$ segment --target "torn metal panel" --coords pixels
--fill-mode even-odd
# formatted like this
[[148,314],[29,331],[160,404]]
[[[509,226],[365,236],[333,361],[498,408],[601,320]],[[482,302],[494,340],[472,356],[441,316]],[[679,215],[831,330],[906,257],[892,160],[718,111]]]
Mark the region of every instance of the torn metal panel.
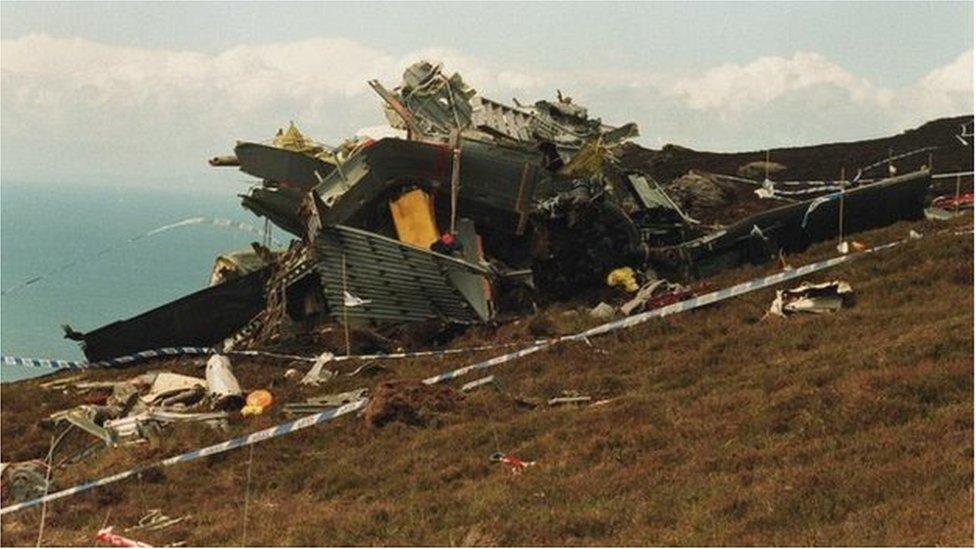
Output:
[[410,126],[429,136],[446,136],[459,129],[470,137],[482,139],[492,137],[526,146],[535,147],[541,142],[550,143],[565,151],[578,149],[590,141],[601,138],[606,145],[637,136],[637,125],[632,122],[619,127],[604,125],[599,118],[590,118],[586,110],[558,92],[556,102],[542,100],[527,106],[510,106],[480,96],[456,73],[449,77],[445,75],[441,64],[422,60],[407,68],[400,86],[391,93],[374,81],[369,82],[388,104],[385,110],[389,122],[394,127],[405,129]]
[[844,232],[849,234],[893,223],[900,220],[913,220],[922,218],[925,198],[931,182],[930,173],[925,170],[850,189],[844,192],[786,205],[756,214],[704,237],[673,246],[652,249],[652,260],[657,268],[682,271],[685,277],[696,278],[709,276],[722,269],[746,263],[763,263],[775,258],[779,249],[789,252],[801,251],[812,243],[836,237],[838,232],[841,198],[843,196]]
[[261,217],[265,217],[277,226],[294,235],[302,235],[304,231],[300,215],[300,208],[304,194],[294,189],[255,187],[249,190],[247,194],[240,195],[242,206],[246,209]]
[[[321,278],[330,316],[379,322],[437,319],[461,323],[485,321],[490,318],[490,305],[484,289],[489,270],[485,267],[456,258],[435,253],[370,232],[343,226],[324,227],[314,241],[315,268]],[[361,299],[363,304],[352,307],[345,306],[346,293]]]
[[283,411],[289,415],[299,415],[317,413],[333,408],[336,408],[364,398],[369,394],[369,390],[366,387],[346,392],[307,398],[303,401],[284,404]]
[[[444,145],[388,138],[376,142],[348,161],[315,189],[328,209],[324,217],[326,224],[368,226],[378,209],[369,205],[380,205],[381,200],[403,187],[415,186],[435,193],[435,203],[449,205],[452,164],[452,150]],[[502,231],[515,233],[538,193],[545,192],[538,184],[543,175],[541,171],[542,157],[540,153],[502,147],[463,139],[460,165],[461,183],[458,198],[459,214]]]
[[212,427],[221,428],[225,427],[229,418],[228,412],[222,411],[218,412],[190,413],[174,412],[163,410],[151,410],[117,419],[107,420],[104,425],[111,438],[111,444],[116,445],[122,442],[144,440],[159,432],[159,427],[164,424],[176,423],[200,422]]
[[453,129],[463,129],[470,126],[472,106],[470,101],[476,92],[465,84],[460,75],[456,73],[449,77],[443,75],[441,63],[433,64],[425,60],[409,66],[405,71],[399,93],[402,102],[414,115],[415,119],[425,134],[448,134]]
[[94,362],[154,349],[170,347],[206,347],[218,343],[242,327],[264,309],[266,302],[265,285],[270,275],[270,268],[265,268],[236,279],[198,291],[129,319],[115,322],[81,335],[83,349],[87,360]]
[[239,142],[234,150],[241,171],[253,176],[304,191],[314,187],[322,179],[335,169],[335,165],[324,161],[311,155],[273,146],[249,142]]
[[791,313],[804,312],[808,313],[821,314],[833,312],[850,303],[853,296],[853,288],[845,281],[833,281],[819,284],[805,283],[788,290],[777,290],[776,295],[769,309],[769,314],[784,317]]

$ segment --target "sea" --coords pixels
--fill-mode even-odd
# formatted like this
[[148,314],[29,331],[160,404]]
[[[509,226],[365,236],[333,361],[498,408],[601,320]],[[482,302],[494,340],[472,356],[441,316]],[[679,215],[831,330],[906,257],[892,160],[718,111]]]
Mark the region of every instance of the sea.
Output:
[[[215,258],[222,253],[245,248],[262,237],[237,229],[201,223],[184,225],[145,236],[153,230],[191,218],[228,219],[263,230],[263,220],[243,209],[236,194],[247,188],[194,188],[183,185],[174,188],[102,185],[39,184],[2,181],[0,185],[0,290],[0,351],[5,356],[75,360],[85,359],[77,343],[63,337],[62,324],[83,332],[130,317],[205,287]],[[0,381],[12,381],[51,372],[47,369],[0,365]],[[25,287],[22,282],[41,277]],[[279,230],[274,236],[287,240]]]

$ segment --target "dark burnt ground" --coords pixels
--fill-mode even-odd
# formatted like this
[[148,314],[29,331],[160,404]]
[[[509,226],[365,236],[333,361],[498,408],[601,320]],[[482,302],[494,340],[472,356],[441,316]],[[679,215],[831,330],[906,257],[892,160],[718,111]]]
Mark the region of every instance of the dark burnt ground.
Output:
[[[786,166],[786,170],[777,174],[774,180],[806,180],[839,179],[842,169],[846,169],[846,176],[851,179],[859,168],[887,158],[891,149],[896,155],[929,146],[940,147],[932,153],[934,174],[973,170],[973,147],[962,145],[954,136],[959,133],[961,124],[968,121],[971,127],[973,115],[935,120],[895,136],[854,142],[826,144],[803,147],[772,149],[769,154],[770,160]],[[618,152],[622,168],[644,171],[664,185],[692,169],[735,176],[739,167],[750,162],[766,160],[766,151],[723,153],[698,151],[674,145],[667,145],[661,150],[645,149],[631,142],[622,146]],[[894,163],[900,173],[914,171],[928,162],[928,154],[922,154]],[[883,176],[885,169],[868,174],[876,177]]]
[[[528,408],[487,389],[447,401],[432,392],[399,402],[433,401],[423,422],[392,421],[374,429],[352,416],[254,446],[247,545],[969,545],[973,535],[973,243],[971,234],[953,235],[951,229],[972,228],[971,214],[947,223],[907,222],[855,236],[871,246],[903,238],[913,228],[927,237],[807,278],[812,282],[846,279],[856,291],[857,304],[832,315],[761,320],[775,292],[771,288],[583,343],[564,344],[491,370],[510,393],[542,400],[569,390],[613,400],[603,406],[573,409]],[[244,449],[187,463],[54,502],[47,509],[45,545],[89,545],[104,522],[124,529],[152,508],[193,518],[172,529],[130,536],[159,545],[185,540],[190,545],[240,545],[249,451]],[[183,425],[155,443],[110,451],[56,473],[55,480],[62,488],[283,422],[282,402],[396,380],[415,380],[498,354],[384,362],[391,370],[374,378],[340,378],[317,389],[293,386],[280,378],[290,362],[272,359],[234,360],[234,371],[245,388],[269,388],[277,402],[264,416],[234,419],[228,434]],[[2,385],[2,460],[42,457],[50,436],[35,423],[54,410],[79,403],[80,398],[40,389],[36,379]],[[533,334],[573,331],[591,323],[562,307],[535,318],[467,332],[454,345],[532,338]],[[39,508],[7,515],[0,520],[4,545],[34,545],[41,513]],[[122,370],[91,372],[90,379],[124,379],[152,368],[202,375],[194,360],[169,360]],[[776,271],[776,264],[731,270],[710,281],[716,289]],[[499,449],[539,463],[518,477],[487,458]],[[832,242],[787,258],[795,266],[835,255]],[[480,377],[474,373],[452,386]]]

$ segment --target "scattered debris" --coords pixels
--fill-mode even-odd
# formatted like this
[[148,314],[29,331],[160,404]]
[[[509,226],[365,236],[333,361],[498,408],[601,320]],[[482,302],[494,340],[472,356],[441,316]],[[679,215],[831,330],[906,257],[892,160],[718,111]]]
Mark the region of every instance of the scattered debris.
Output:
[[613,318],[616,313],[616,309],[611,305],[604,302],[601,302],[589,311],[589,315],[594,318],[600,320],[608,320]]
[[298,379],[301,374],[299,370],[293,368],[289,368],[283,373],[283,377],[287,380],[293,380]]
[[463,393],[469,392],[473,390],[487,385],[491,385],[500,390],[501,388],[494,375],[489,375],[467,383],[461,386],[460,391]]
[[958,197],[954,195],[945,195],[934,198],[931,203],[931,207],[949,211],[955,211],[961,209],[969,209],[973,208],[974,202],[974,192],[961,193]]
[[84,374],[70,376],[61,378],[46,382],[40,383],[39,386],[46,389],[61,391],[66,389],[74,385],[74,383],[85,378]]
[[952,211],[936,207],[928,207],[930,208],[925,208],[924,213],[926,219],[936,221],[947,221],[966,214],[965,212],[959,211]]
[[299,402],[286,403],[284,407],[284,412],[289,415],[294,415],[318,413],[333,408],[357,401],[367,396],[369,392],[368,388],[362,388],[351,391],[315,397],[311,397]]
[[630,293],[638,291],[639,287],[636,273],[632,267],[621,267],[611,271],[607,276],[607,286],[614,287],[620,286],[626,291]]
[[502,463],[509,466],[512,474],[520,474],[527,468],[536,464],[536,461],[524,461],[513,455],[500,452],[496,452],[489,457],[489,460],[494,463]]
[[591,403],[592,398],[588,396],[564,396],[562,397],[557,397],[549,399],[547,403],[549,407],[569,405],[579,405]]
[[312,386],[316,386],[327,381],[335,376],[336,372],[332,370],[325,370],[323,366],[332,361],[335,355],[327,351],[317,357],[313,365],[301,380],[299,384]]
[[259,415],[263,413],[265,409],[271,406],[273,399],[272,395],[269,391],[261,389],[249,393],[246,399],[246,404],[241,410],[242,416],[255,415]]
[[172,518],[162,513],[162,509],[151,509],[148,513],[139,519],[137,525],[125,529],[126,532],[141,530],[150,531],[158,531],[176,525],[189,519],[192,516],[188,514],[176,518]]
[[[160,401],[168,397],[183,396],[187,393],[197,394],[199,389],[205,388],[210,384],[208,380],[166,372],[161,372],[154,375],[149,392],[139,398],[145,403],[150,404]],[[142,382],[146,378],[138,378],[126,384],[116,384],[114,394],[120,391],[137,392],[135,384]],[[208,372],[210,367],[208,361]]]
[[370,377],[386,373],[390,370],[375,361],[368,361],[358,367],[352,371],[345,374],[345,375],[350,377],[360,375]]
[[804,312],[820,314],[833,312],[853,302],[853,290],[848,283],[841,281],[833,281],[819,284],[812,284],[806,283],[789,290],[777,290],[775,298],[769,309],[767,316],[771,314],[777,316],[784,317],[791,313]]
[[215,354],[208,359],[206,366],[206,382],[207,388],[214,401],[212,405],[212,409],[231,410],[239,410],[244,404],[244,397],[239,384],[231,369],[231,362],[226,355]]
[[152,547],[152,545],[142,542],[130,539],[114,532],[114,528],[111,526],[100,529],[95,538],[96,542],[105,543],[117,547]]

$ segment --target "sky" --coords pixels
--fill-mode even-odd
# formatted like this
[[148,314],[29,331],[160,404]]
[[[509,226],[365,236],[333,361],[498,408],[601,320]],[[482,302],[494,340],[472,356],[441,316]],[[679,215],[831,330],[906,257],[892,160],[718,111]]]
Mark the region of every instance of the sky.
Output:
[[407,65],[422,58],[438,60],[486,97],[504,101],[552,98],[558,88],[608,123],[636,122],[641,129],[640,144],[657,148],[669,142],[701,150],[737,151],[878,137],[909,129],[936,117],[973,113],[973,6],[972,2],[686,3],[44,3],[3,1],[0,12],[0,181],[209,186],[242,185],[248,178],[234,170],[208,168],[205,158],[230,152],[237,139],[263,141],[294,120],[305,133],[329,144],[385,123],[378,98],[365,82],[374,77],[393,88]]

